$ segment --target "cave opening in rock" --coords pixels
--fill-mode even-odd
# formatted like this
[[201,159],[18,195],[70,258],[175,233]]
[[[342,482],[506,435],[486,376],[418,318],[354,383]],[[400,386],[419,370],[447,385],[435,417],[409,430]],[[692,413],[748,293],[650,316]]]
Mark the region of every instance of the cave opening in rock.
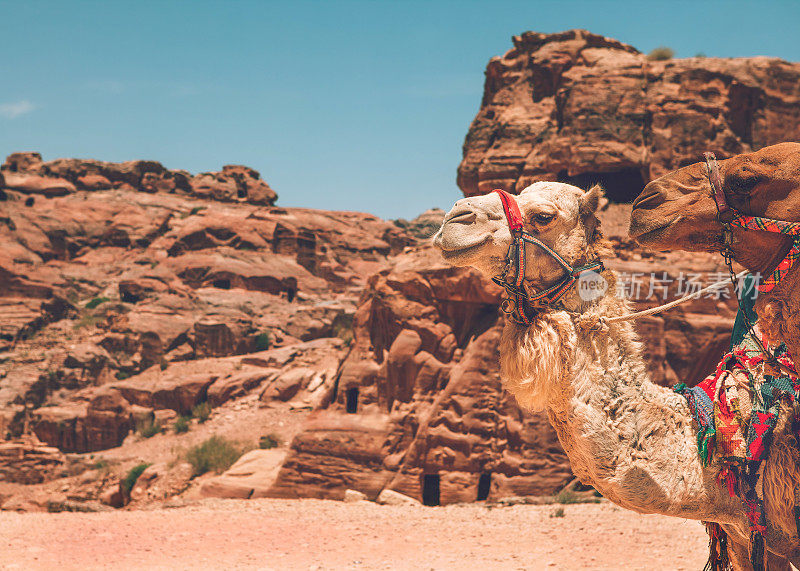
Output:
[[485,472],[480,475],[478,484],[477,497],[477,501],[483,501],[487,499],[489,495],[491,488],[491,472]]
[[220,289],[231,289],[231,283],[230,279],[226,278],[221,278],[213,281],[212,283],[213,287]]
[[611,202],[620,203],[630,203],[640,194],[646,183],[639,168],[627,168],[622,170],[600,173],[584,173],[573,176],[568,176],[565,170],[559,173],[559,181],[571,184],[586,190],[598,182],[605,190],[605,195]]
[[423,504],[427,506],[440,506],[440,478],[439,474],[423,474],[423,490],[422,494]]
[[353,387],[346,390],[345,397],[346,395],[346,413],[353,414],[357,413],[358,405],[359,390],[357,387]]

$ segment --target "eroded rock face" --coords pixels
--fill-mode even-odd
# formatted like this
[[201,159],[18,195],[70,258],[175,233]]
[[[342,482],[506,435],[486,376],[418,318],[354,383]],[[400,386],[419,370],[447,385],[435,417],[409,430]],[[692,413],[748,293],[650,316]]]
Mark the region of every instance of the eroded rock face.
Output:
[[10,441],[0,440],[0,482],[8,482],[26,484],[36,484],[56,477],[65,464],[65,457],[58,449],[44,444],[31,436]]
[[[388,259],[417,240],[390,222],[365,214],[272,207],[269,189],[252,168],[230,165],[212,177],[234,189],[220,198],[212,188],[205,199],[192,190],[193,178],[150,161],[111,163],[66,159],[44,163],[36,153],[11,154],[2,169],[3,178],[36,177],[49,183],[63,179],[73,186],[65,193],[45,192],[36,196],[6,187],[0,224],[0,376],[0,437],[33,430],[45,441],[69,451],[91,451],[118,446],[141,419],[159,409],[185,414],[201,400],[215,406],[259,389],[263,402],[298,399],[298,406],[313,407],[322,400],[343,357],[343,339],[348,339],[358,298],[369,275],[387,266]],[[283,347],[295,347],[293,367],[305,368],[302,375],[283,370],[288,363],[273,359],[268,368],[216,371],[216,361],[241,355],[256,355]],[[200,376],[186,369],[190,363],[202,363]],[[278,384],[268,392],[265,387],[275,378]]]
[[584,186],[596,181],[602,182],[614,200],[623,202],[633,199],[647,182],[671,170],[702,160],[702,151],[713,151],[722,157],[752,151],[778,142],[798,140],[800,121],[800,64],[762,57],[728,59],[700,58],[651,61],[631,46],[581,30],[572,30],[557,34],[526,33],[513,37],[514,47],[501,57],[492,58],[487,67],[483,101],[464,142],[464,157],[458,169],[458,184],[466,196],[483,194],[495,187],[517,192],[536,180],[559,180]]
[[169,170],[156,161],[129,161],[118,163],[78,159],[58,159],[44,163],[40,154],[34,152],[12,153],[1,167],[5,181],[0,189],[6,188],[26,194],[40,194],[46,196],[60,196],[73,193],[77,190],[93,191],[113,189],[132,190],[150,193],[173,193],[186,194],[205,199],[228,202],[238,201],[267,206],[273,205],[278,196],[261,177],[259,172],[246,166],[226,165],[221,172],[201,173],[195,176],[181,170]]

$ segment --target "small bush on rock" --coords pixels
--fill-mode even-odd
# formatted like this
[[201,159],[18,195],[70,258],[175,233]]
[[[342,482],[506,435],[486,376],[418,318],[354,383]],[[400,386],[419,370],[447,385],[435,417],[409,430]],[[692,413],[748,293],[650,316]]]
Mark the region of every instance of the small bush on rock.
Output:
[[675,54],[674,50],[668,47],[664,46],[660,46],[651,51],[648,55],[647,58],[652,61],[662,61],[669,60],[673,58]]
[[137,428],[138,434],[144,438],[150,438],[161,432],[162,428],[159,423],[151,419],[140,423]]
[[97,315],[93,313],[88,313],[81,316],[73,325],[73,329],[77,331],[84,328],[90,328],[96,326],[104,320],[104,317],[101,315]]
[[202,423],[206,422],[209,418],[211,413],[211,406],[206,402],[202,402],[193,407],[192,412],[192,416],[198,420],[198,422]]
[[263,436],[259,439],[259,449],[270,449],[278,447],[280,444],[280,438],[276,435],[271,433],[267,435]]
[[255,341],[255,349],[258,351],[263,351],[269,349],[271,342],[271,335],[267,332],[263,332],[256,336]]
[[186,459],[192,466],[194,476],[198,476],[210,471],[220,473],[228,469],[243,453],[242,449],[235,443],[224,438],[215,435],[209,438],[200,444],[189,449],[186,455]]
[[88,302],[85,307],[87,309],[93,309],[103,303],[110,301],[110,299],[106,297],[95,297]]
[[138,479],[141,475],[152,463],[140,463],[129,470],[125,477],[121,483],[121,487],[126,494],[129,494]]
[[563,505],[582,503],[597,503],[601,500],[593,493],[581,492],[576,492],[570,489],[564,489],[555,496],[555,502]]
[[189,431],[190,427],[190,421],[189,417],[184,416],[180,416],[174,423],[173,428],[175,433],[184,433]]

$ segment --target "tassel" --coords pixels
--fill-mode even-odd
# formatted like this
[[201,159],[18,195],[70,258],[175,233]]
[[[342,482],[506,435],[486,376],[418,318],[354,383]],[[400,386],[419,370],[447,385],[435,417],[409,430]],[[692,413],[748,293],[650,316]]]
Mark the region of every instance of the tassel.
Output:
[[727,545],[727,535],[719,524],[711,522],[705,522],[707,532],[709,535],[709,557],[707,562],[702,571],[731,571],[732,569],[728,556]]
[[708,466],[713,457],[714,446],[709,446],[709,444],[715,437],[716,431],[710,427],[705,427],[707,428],[698,430],[697,440],[698,446],[698,452],[703,466]]
[[726,487],[730,497],[734,497],[736,494],[736,489],[737,481],[736,474],[728,467],[726,466],[722,468],[717,477],[717,482],[722,486]]
[[751,535],[751,564],[753,567],[754,571],[764,571],[764,554],[765,544],[763,535],[757,532],[753,532]]

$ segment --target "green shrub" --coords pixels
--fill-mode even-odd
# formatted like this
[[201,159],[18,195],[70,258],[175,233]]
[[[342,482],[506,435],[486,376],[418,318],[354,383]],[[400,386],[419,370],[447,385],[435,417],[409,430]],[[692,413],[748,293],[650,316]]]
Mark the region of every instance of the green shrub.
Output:
[[560,518],[564,517],[565,513],[564,508],[560,507],[559,507],[552,513],[550,517],[553,518]]
[[262,332],[256,336],[255,341],[255,348],[257,351],[261,351],[269,349],[271,342],[271,335],[267,332]]
[[335,318],[332,324],[333,336],[338,337],[344,341],[346,346],[348,347],[352,344],[353,338],[354,314],[339,313]]
[[126,494],[129,494],[138,479],[141,475],[152,463],[140,463],[129,470],[121,483],[121,487]]
[[197,214],[206,208],[207,207],[201,206],[197,206],[193,208],[188,212],[183,212],[180,216],[181,220]]
[[91,469],[102,471],[106,471],[110,469],[110,462],[104,458],[100,458],[90,465]]
[[85,306],[85,308],[90,310],[95,308],[101,304],[112,300],[106,297],[95,297],[88,302]]
[[189,417],[184,416],[180,416],[174,423],[173,428],[175,433],[184,433],[189,431],[190,427],[190,421]]
[[570,504],[579,503],[580,501],[576,493],[571,490],[563,490],[557,494],[555,498],[556,503],[563,504]]
[[161,432],[162,428],[160,424],[151,419],[146,421],[142,422],[137,426],[137,430],[138,434],[144,438],[150,438]]
[[664,46],[659,46],[651,51],[647,56],[648,59],[652,61],[663,61],[668,60],[673,58],[675,54],[674,50],[668,47]]
[[169,365],[169,362],[163,357],[161,357],[160,362],[160,369],[163,371],[167,369]]
[[599,503],[599,499],[594,493],[580,492],[576,492],[566,488],[557,494],[554,499],[556,503],[567,505],[567,504],[586,503]]
[[220,473],[228,469],[243,453],[242,449],[235,443],[219,436],[212,436],[200,444],[189,449],[186,454],[186,460],[192,465],[194,477],[210,471]]
[[79,330],[86,327],[93,327],[101,323],[105,318],[101,315],[97,315],[90,312],[86,314],[81,316],[73,325],[73,330]]
[[192,417],[196,418],[199,423],[204,423],[209,419],[211,412],[211,406],[205,401],[198,404],[192,409]]
[[263,436],[259,439],[259,449],[270,449],[278,447],[281,443],[280,438],[276,435],[271,433],[267,435]]
[[124,380],[132,376],[129,372],[119,370],[115,375],[116,379],[119,380]]

